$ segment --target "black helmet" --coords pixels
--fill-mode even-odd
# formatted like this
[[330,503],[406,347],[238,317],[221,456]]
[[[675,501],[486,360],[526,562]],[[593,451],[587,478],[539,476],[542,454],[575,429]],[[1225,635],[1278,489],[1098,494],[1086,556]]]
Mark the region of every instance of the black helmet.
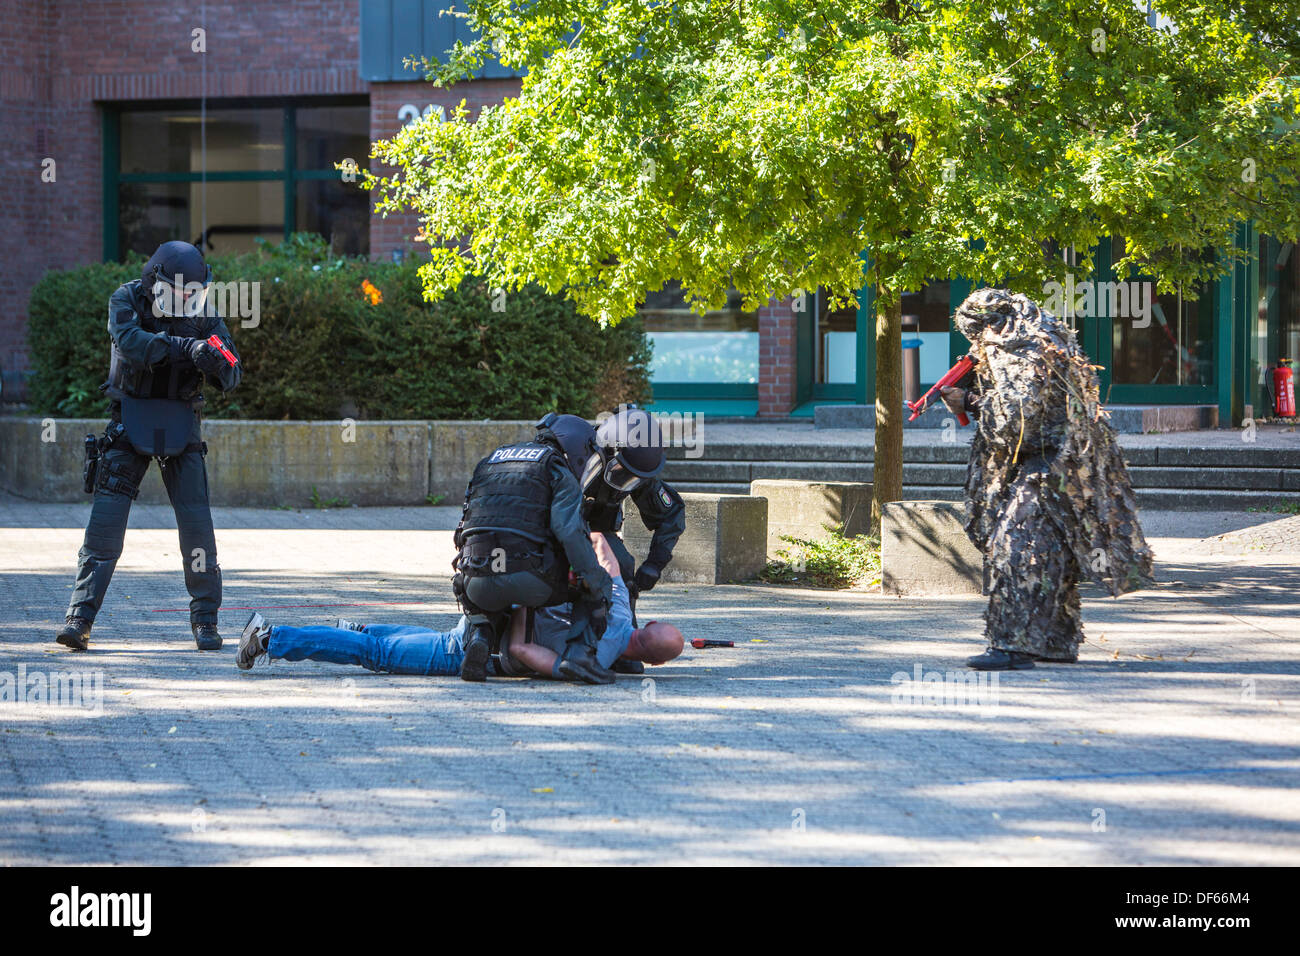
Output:
[[555,445],[561,450],[571,471],[585,489],[588,481],[585,475],[589,468],[598,469],[603,462],[594,427],[584,419],[576,415],[549,413],[536,424],[538,440]]
[[155,316],[162,317],[195,316],[203,313],[212,276],[211,268],[206,264],[200,250],[189,242],[170,241],[162,244],[144,266],[141,273],[142,290],[152,298]]
[[665,455],[661,432],[657,422],[649,412],[631,405],[619,407],[618,412],[606,419],[596,431],[597,442],[605,452],[608,463],[604,469],[604,481],[617,491],[629,493],[644,481],[654,478],[661,472],[665,464]]

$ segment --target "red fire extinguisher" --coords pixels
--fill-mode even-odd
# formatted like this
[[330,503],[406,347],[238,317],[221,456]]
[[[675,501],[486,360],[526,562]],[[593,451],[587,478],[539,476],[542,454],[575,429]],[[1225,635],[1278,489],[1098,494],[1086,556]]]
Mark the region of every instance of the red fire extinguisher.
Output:
[[1274,413],[1279,417],[1292,417],[1296,415],[1294,376],[1290,359],[1280,358],[1277,366],[1272,370],[1274,401]]

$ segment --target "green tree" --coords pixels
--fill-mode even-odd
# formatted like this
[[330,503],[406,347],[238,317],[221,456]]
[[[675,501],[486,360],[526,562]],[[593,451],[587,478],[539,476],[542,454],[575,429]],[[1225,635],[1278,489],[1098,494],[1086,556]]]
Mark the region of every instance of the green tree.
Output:
[[1201,256],[1204,247],[1232,248],[1237,222],[1254,218],[1262,231],[1293,239],[1300,229],[1300,5],[1254,0],[1157,0],[1158,27],[1130,0],[1051,0],[1016,5],[974,0],[753,0],[657,3],[640,0],[468,0],[464,15],[479,37],[425,67],[432,82],[452,85],[492,57],[525,73],[521,94],[472,117],[464,105],[444,122],[425,120],[374,146],[390,170],[368,180],[383,211],[417,211],[433,256],[421,273],[427,295],[437,297],[472,272],[505,289],[533,280],[572,297],[582,313],[613,323],[631,314],[646,292],[677,278],[694,307],[717,309],[733,286],[750,309],[796,291],[827,287],[843,302],[867,282],[877,291],[875,516],[901,493],[900,294],[950,274],[1036,293],[1065,267],[1044,249],[1049,239],[1084,252],[1111,233],[1128,237],[1120,269],[1155,273],[1164,287],[1223,273],[1226,258]]

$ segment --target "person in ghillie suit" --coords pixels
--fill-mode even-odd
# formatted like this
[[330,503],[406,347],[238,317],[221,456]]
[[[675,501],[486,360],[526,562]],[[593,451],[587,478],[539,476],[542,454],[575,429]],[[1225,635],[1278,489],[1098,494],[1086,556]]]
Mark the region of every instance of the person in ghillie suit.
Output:
[[981,670],[1032,669],[1035,660],[1074,662],[1083,639],[1078,581],[1082,573],[1116,596],[1152,584],[1152,555],[1141,530],[1129,475],[1108,417],[1099,403],[1099,382],[1072,329],[1023,295],[985,288],[970,295],[955,312],[954,325],[971,342],[976,380],[971,390],[945,389],[942,398],[952,411],[964,409],[977,419],[965,485],[968,536],[984,555],[984,584],[990,600],[985,616],[988,649],[967,663]]

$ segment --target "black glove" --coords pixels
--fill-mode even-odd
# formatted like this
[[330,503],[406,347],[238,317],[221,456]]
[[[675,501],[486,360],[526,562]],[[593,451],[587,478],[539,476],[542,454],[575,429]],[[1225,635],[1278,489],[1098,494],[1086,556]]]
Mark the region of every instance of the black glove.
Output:
[[660,569],[648,563],[643,563],[641,567],[637,570],[634,579],[634,585],[638,593],[652,590],[660,577]]
[[167,359],[172,362],[176,362],[182,359],[191,357],[192,347],[200,341],[192,338],[167,335],[165,337],[169,350]]
[[188,351],[189,356],[194,365],[201,371],[208,374],[216,374],[226,362],[225,358],[215,349],[202,340],[192,339]]

